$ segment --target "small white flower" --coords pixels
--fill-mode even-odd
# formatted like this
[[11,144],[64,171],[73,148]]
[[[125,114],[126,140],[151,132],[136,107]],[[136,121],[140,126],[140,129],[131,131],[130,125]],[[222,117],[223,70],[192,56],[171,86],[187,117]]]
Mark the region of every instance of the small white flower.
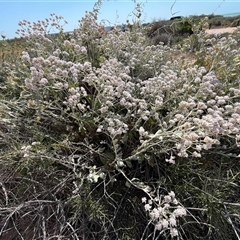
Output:
[[171,227],[175,227],[177,225],[176,220],[176,218],[174,216],[169,218],[169,222]]
[[206,136],[203,141],[206,143],[213,143],[213,139],[207,136]]
[[87,54],[87,50],[83,45],[80,50],[82,52],[80,53]]
[[65,46],[70,46],[71,44],[72,43],[68,40],[65,40],[64,43]]
[[165,219],[163,219],[162,222],[162,227],[164,228],[168,228],[169,224],[169,222]]
[[170,155],[172,156],[168,159],[165,159],[166,162],[173,164],[175,164],[175,159],[174,161],[175,157],[175,156]]
[[155,220],[159,218],[160,217],[160,213],[159,213],[158,209],[154,208],[150,214],[151,217]]
[[100,125],[97,130],[97,132],[100,132],[98,133],[102,132],[103,127],[104,126]]
[[201,154],[195,151],[191,154],[195,157],[200,158],[201,156]]
[[164,201],[168,203],[172,202],[171,201],[171,197],[168,195],[164,197]]
[[155,226],[156,230],[157,230],[161,231],[163,227],[161,223],[159,221]]
[[146,211],[150,211],[151,209],[151,205],[149,204],[147,204],[144,206],[145,210]]
[[170,191],[168,195],[173,199],[175,198],[175,193],[172,191]]
[[176,217],[181,216],[185,216],[186,215],[186,211],[185,208],[184,208],[180,206],[178,206],[178,208],[173,211],[173,215]]
[[170,230],[170,234],[173,239],[175,237],[178,236],[178,232],[176,228],[171,228]]
[[80,51],[81,49],[79,45],[75,45],[74,48],[76,51]]
[[46,78],[42,78],[39,82],[40,84],[45,85],[49,82],[48,81]]

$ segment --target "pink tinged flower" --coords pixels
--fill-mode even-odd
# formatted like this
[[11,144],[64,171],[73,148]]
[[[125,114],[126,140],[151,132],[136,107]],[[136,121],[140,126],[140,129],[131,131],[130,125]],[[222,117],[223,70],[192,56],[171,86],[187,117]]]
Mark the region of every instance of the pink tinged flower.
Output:
[[34,67],[30,67],[30,71],[33,73],[37,72],[36,68]]
[[168,203],[164,204],[164,208],[163,206],[164,210],[166,209],[169,209],[170,207],[170,205],[171,204]]
[[173,164],[175,164],[175,159],[174,161],[175,157],[175,156],[170,155],[172,156],[168,159],[165,159],[166,162]]
[[185,140],[183,144],[184,144],[184,147],[190,147],[193,143],[193,142],[189,140]]
[[75,44],[76,42],[76,40],[72,38],[71,40],[70,40],[72,44]]
[[198,109],[207,109],[207,105],[205,103],[201,102],[199,102],[197,106]]
[[193,157],[200,158],[201,156],[201,154],[195,151],[192,153]]
[[215,105],[216,103],[217,102],[213,99],[210,100],[206,102],[208,103],[206,104],[211,105]]
[[175,217],[184,216],[186,215],[186,212],[185,208],[184,208],[180,206],[178,206],[177,209],[176,208],[173,212],[173,214]]
[[150,211],[151,209],[151,205],[149,204],[147,204],[144,206],[145,210],[146,211]]
[[114,127],[115,125],[113,121],[109,121],[109,123],[108,123],[110,127]]
[[168,195],[164,197],[164,201],[168,203],[172,202],[171,201],[171,197]]
[[53,53],[53,55],[57,56],[60,55],[61,51],[60,49],[56,49]]
[[163,229],[166,228],[168,228],[169,224],[167,220],[165,219],[162,220],[162,225]]
[[64,63],[64,61],[59,59],[57,59],[56,62],[57,65],[62,66]]
[[169,119],[169,124],[172,125],[176,124],[175,123],[175,120],[171,119],[170,121]]
[[158,209],[157,209],[160,215],[162,215],[164,213],[164,209],[162,207],[158,207]]
[[29,53],[23,52],[22,61],[26,62],[30,62],[30,58],[28,54]]
[[25,79],[25,84],[27,88],[30,88],[28,87],[32,85],[32,80],[28,78]]
[[196,77],[194,81],[196,83],[200,83],[202,80],[198,77]]
[[187,108],[189,104],[189,103],[185,101],[181,101],[179,104],[179,107],[182,108]]
[[207,136],[206,136],[203,141],[206,143],[213,143],[213,139]]
[[59,68],[56,69],[56,74],[61,75],[62,75],[62,70]]
[[113,104],[111,101],[107,100],[106,103],[106,105],[110,107],[114,105]]
[[160,217],[160,213],[159,213],[158,209],[154,208],[150,214],[153,219],[156,220]]
[[116,133],[116,132],[113,127],[109,127],[107,128],[108,132],[112,135],[115,135]]
[[178,236],[178,232],[176,228],[171,228],[170,230],[170,234],[173,239],[175,237]]
[[25,81],[25,85],[27,88],[32,90],[36,90],[37,88],[33,83],[33,79],[26,78]]
[[123,91],[123,95],[127,98],[131,98],[131,94],[129,92],[125,91]]
[[89,62],[84,62],[83,66],[84,68],[84,70],[89,70],[87,69],[91,68],[92,64]]
[[77,73],[73,73],[72,77],[73,75],[73,81],[76,83],[78,80],[78,74]]
[[76,51],[80,51],[81,49],[79,45],[75,45],[74,48]]
[[180,121],[184,119],[184,116],[181,114],[176,114],[175,117],[176,121]]
[[45,59],[44,62],[45,65],[50,65],[52,63],[47,59]]
[[226,103],[227,102],[223,99],[219,99],[217,102],[217,104],[222,105]]
[[59,82],[55,83],[54,82],[54,87],[58,89],[62,89],[63,87],[63,83]]
[[139,131],[140,136],[144,136],[145,131],[143,127],[141,127],[140,126]]
[[189,132],[188,138],[192,141],[196,141],[199,137],[195,132],[191,132],[190,134]]
[[85,105],[84,104],[78,103],[77,106],[79,110],[84,111],[85,109]]
[[182,157],[187,158],[188,156],[188,152],[187,154],[186,149],[184,149],[180,150],[180,152],[178,154],[179,157]]
[[159,222],[155,225],[156,230],[161,231],[163,228],[162,224]]
[[46,78],[42,78],[39,82],[40,84],[45,85],[49,82],[48,81]]
[[208,150],[212,148],[212,144],[211,143],[207,143],[207,144],[202,145],[202,147],[204,150]]
[[82,54],[87,54],[87,50],[83,45],[80,50]]
[[168,194],[171,198],[175,198],[175,193],[172,191],[171,190]]
[[62,73],[63,76],[66,77],[68,76],[68,71],[67,70],[63,70]]
[[172,201],[173,204],[176,205],[179,203],[177,199],[175,197]]
[[103,128],[103,125],[99,125],[101,126],[98,126],[97,132],[100,132],[98,133],[102,132]]
[[169,222],[169,223],[171,227],[175,227],[177,225],[176,218],[174,217],[170,217]]
[[87,93],[84,87],[81,87],[80,89],[83,96],[86,97],[87,95]]
[[149,117],[145,115],[142,115],[141,118],[146,121],[150,118]]
[[99,109],[101,113],[106,113],[108,110],[108,106],[104,106],[106,107],[103,107]]
[[231,105],[226,105],[225,108],[228,112],[229,111],[233,110],[233,106]]

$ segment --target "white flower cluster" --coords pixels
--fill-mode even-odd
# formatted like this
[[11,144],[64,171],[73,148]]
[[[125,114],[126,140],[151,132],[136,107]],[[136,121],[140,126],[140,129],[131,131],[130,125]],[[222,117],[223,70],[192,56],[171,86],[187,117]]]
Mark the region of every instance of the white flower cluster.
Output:
[[146,197],[142,198],[142,203],[145,203],[144,207],[146,212],[148,212],[150,218],[154,225],[156,230],[163,232],[167,230],[169,230],[170,234],[172,238],[178,236],[177,223],[177,218],[181,217],[186,215],[186,209],[181,206],[175,197],[175,193],[172,191],[167,195],[163,196],[159,196],[153,199],[147,201]]
[[39,20],[36,22],[31,23],[31,22],[24,20],[19,22],[18,24],[21,28],[22,29],[18,29],[16,33],[20,35],[22,37],[28,37],[33,38],[33,37],[42,41],[45,41],[49,43],[52,43],[48,37],[45,37],[52,32],[49,31],[53,31],[56,30],[60,32],[63,32],[63,26],[61,25],[61,21],[63,20],[65,25],[68,22],[62,19],[64,18],[53,13],[52,13],[50,18],[46,18],[46,19],[41,21]]
[[83,86],[80,88],[78,87],[74,88],[69,88],[68,91],[70,93],[68,98],[67,101],[62,102],[67,106],[72,109],[76,109],[76,107],[81,111],[85,111],[86,109],[86,104],[82,103],[80,103],[80,99],[87,96],[87,93]]
[[[79,23],[79,28],[68,38],[50,48],[48,43],[35,39],[40,45],[38,55],[23,52],[22,59],[30,70],[29,76],[25,80],[25,84],[28,89],[43,92],[42,97],[54,92],[61,103],[69,109],[80,112],[92,117],[95,121],[97,132],[105,133],[113,138],[126,135],[131,131],[138,134],[137,145],[132,154],[135,156],[156,147],[159,154],[166,153],[172,157],[165,160],[170,163],[175,163],[174,156],[186,157],[191,156],[200,158],[203,152],[221,144],[221,139],[228,136],[239,143],[240,127],[239,85],[235,84],[228,90],[223,89],[229,84],[227,79],[221,77],[213,62],[209,69],[201,66],[190,64],[186,66],[184,61],[174,57],[182,53],[176,48],[170,48],[162,45],[150,46],[147,37],[140,31],[133,32],[129,30],[122,32],[114,30],[107,34],[104,33],[102,25],[97,23],[95,13],[88,13]],[[216,54],[221,54],[221,47],[225,52],[228,44],[230,55],[235,59],[233,64],[238,64],[238,53],[230,49],[237,44],[233,38],[214,39],[208,39],[208,44],[212,44]],[[25,22],[23,26],[32,26],[29,31],[44,32],[45,28],[39,22],[33,26]],[[225,69],[224,71],[234,74],[234,70]]]
[[105,121],[105,125],[99,125],[97,132],[103,132],[105,128],[106,129],[109,135],[113,138],[114,138],[119,135],[121,135],[125,133],[127,133],[128,127],[129,126],[120,120],[122,118],[116,118],[120,116],[116,115],[112,118],[106,118]]
[[87,177],[87,180],[92,183],[97,183],[99,179],[99,178],[104,179],[105,177],[105,173],[100,170],[97,169],[95,165],[91,167],[89,167],[89,173]]
[[33,147],[41,144],[39,143],[41,142],[32,142],[31,145],[25,145],[21,147],[21,152],[23,156],[23,158],[28,158],[32,152],[33,151]]
[[21,151],[23,155],[24,159],[25,158],[29,157],[30,151],[32,147],[31,145],[26,145],[28,146],[23,146],[21,147]]

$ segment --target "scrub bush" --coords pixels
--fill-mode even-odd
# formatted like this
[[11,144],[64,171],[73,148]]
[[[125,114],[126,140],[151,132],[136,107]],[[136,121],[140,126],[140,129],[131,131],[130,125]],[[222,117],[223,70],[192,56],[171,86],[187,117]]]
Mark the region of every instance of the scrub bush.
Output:
[[[79,22],[78,28],[71,34],[64,34],[62,28],[62,17],[52,14],[50,18],[35,23],[21,22],[22,31],[19,31],[29,44],[24,52],[17,68],[11,73],[17,78],[12,82],[6,82],[2,86],[0,113],[1,174],[0,217],[0,236],[7,239],[15,237],[21,239],[53,238],[81,239],[233,239],[239,236],[239,158],[240,131],[239,74],[239,50],[235,47],[239,36],[239,30],[225,39],[207,35],[196,27],[194,34],[199,44],[197,51],[193,53],[195,60],[181,57],[191,48],[189,39],[181,46],[151,45],[151,41],[146,35],[146,31],[138,21],[123,33],[116,28],[107,34],[103,30],[104,26],[97,22],[97,11],[88,12]],[[56,35],[51,35],[49,29],[54,27],[60,32]]]

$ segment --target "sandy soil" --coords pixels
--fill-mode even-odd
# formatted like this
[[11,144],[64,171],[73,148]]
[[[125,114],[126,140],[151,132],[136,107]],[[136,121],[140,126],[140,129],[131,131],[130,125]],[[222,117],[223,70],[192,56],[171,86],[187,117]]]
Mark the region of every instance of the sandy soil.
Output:
[[231,33],[237,28],[235,27],[229,27],[227,28],[222,28],[212,29],[208,29],[207,28],[206,33],[212,34],[223,33],[229,32],[227,33]]

